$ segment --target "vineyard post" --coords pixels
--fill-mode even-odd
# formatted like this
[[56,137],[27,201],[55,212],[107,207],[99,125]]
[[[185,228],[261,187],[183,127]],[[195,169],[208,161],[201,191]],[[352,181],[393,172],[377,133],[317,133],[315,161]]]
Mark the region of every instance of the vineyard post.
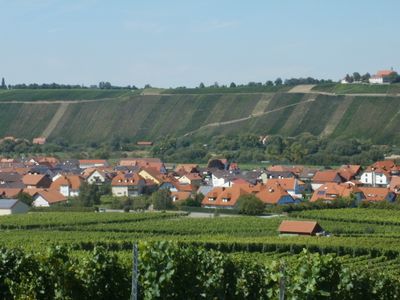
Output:
[[133,255],[132,273],[132,277],[131,296],[131,300],[138,300],[138,279],[139,275],[138,270],[138,245],[139,244],[135,243],[133,245],[133,251],[132,255]]
[[280,275],[279,286],[279,300],[284,300],[285,298],[285,266],[283,261],[281,261],[280,268],[279,266],[281,277]]

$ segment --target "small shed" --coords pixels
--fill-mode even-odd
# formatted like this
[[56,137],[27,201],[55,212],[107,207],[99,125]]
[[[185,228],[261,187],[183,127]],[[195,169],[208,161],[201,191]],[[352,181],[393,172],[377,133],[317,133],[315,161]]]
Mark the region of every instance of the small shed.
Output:
[[8,215],[22,213],[27,213],[29,210],[29,206],[26,204],[22,202],[17,199],[0,199],[0,215]]
[[278,230],[280,234],[302,235],[315,235],[324,231],[320,225],[315,221],[300,221],[284,220],[280,225]]

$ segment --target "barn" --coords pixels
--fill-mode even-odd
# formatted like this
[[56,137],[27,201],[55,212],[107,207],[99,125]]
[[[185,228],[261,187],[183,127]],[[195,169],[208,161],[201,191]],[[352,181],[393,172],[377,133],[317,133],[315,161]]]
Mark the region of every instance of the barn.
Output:
[[8,215],[21,213],[25,213],[29,211],[29,206],[22,202],[17,199],[0,199],[0,215]]
[[300,221],[284,220],[280,225],[278,230],[280,234],[293,235],[316,235],[321,233],[324,232],[324,231],[320,225],[315,221]]

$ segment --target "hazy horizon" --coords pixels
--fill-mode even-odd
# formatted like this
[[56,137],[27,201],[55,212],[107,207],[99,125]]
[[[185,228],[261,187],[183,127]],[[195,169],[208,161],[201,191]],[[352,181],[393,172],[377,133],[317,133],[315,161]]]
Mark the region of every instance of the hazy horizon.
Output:
[[202,81],[207,85],[217,82],[221,84],[255,82],[263,82],[277,78],[310,77],[338,80],[346,74],[356,71],[373,73],[380,69],[400,68],[398,60],[399,39],[393,38],[396,29],[400,24],[398,16],[400,2],[395,0],[375,1],[344,1],[324,2],[316,0],[290,1],[255,1],[243,3],[233,3],[229,1],[153,1],[149,2],[133,1],[119,1],[114,3],[96,0],[70,1],[63,0],[11,1],[0,0],[0,25],[2,29],[2,46],[0,50],[0,77],[5,77],[7,84],[26,83],[59,83],[92,85],[104,80],[116,85],[134,85],[141,87],[148,83],[157,87],[196,86]]

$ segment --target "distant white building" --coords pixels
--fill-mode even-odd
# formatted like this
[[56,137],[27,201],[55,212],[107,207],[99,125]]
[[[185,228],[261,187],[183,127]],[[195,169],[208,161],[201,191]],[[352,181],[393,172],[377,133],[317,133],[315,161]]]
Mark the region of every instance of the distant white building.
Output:
[[380,71],[379,71],[369,79],[369,83],[374,84],[381,84],[390,83],[389,78],[390,75],[396,72],[392,70],[382,70]]
[[390,173],[382,169],[375,169],[370,167],[362,173],[360,180],[364,185],[377,186],[387,187],[390,183],[391,178]]

